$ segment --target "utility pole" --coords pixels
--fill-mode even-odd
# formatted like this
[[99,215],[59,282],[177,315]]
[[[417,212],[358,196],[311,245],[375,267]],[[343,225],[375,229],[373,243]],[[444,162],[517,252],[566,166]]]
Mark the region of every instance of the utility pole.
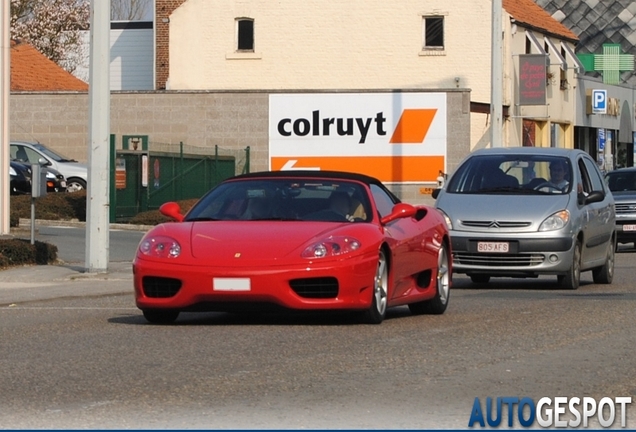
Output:
[[89,135],[88,164],[89,166],[87,192],[86,243],[86,268],[88,272],[106,272],[108,268],[109,256],[109,227],[110,147],[110,82],[109,78],[110,58],[110,0],[91,0],[90,15],[90,55],[89,78]]
[[492,0],[492,27],[491,36],[492,40],[491,67],[491,102],[490,106],[491,124],[491,147],[503,147],[502,135],[503,99],[502,95],[503,91],[502,79],[503,71],[503,56],[502,52],[503,48],[502,21],[502,0]]
[[10,2],[5,0],[0,7],[0,34],[1,40],[0,45],[1,49],[0,58],[0,168],[0,234],[5,235],[10,234],[10,176],[9,172],[10,158],[9,107],[10,79]]

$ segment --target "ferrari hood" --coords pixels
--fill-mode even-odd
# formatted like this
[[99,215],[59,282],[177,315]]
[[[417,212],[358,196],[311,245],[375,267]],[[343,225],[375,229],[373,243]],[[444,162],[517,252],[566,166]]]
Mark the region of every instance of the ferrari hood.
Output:
[[259,261],[264,260],[270,261],[284,258],[293,253],[299,248],[314,240],[322,239],[333,231],[346,224],[338,224],[321,222],[255,221],[219,221],[215,222],[193,222],[190,236],[191,252],[194,257],[200,259],[215,259],[220,264],[225,260],[235,260],[238,256],[245,262],[249,260]]

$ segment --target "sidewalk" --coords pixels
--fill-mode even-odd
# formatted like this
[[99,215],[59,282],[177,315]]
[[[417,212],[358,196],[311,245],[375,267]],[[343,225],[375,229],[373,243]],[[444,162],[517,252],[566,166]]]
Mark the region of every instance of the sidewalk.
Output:
[[133,292],[132,264],[125,262],[110,263],[107,273],[87,273],[84,268],[67,264],[55,265],[37,265],[17,267],[0,271],[0,306],[6,306],[11,304],[65,297],[73,297],[94,296]]
[[[42,265],[28,265],[0,270],[0,307],[27,302],[68,297],[101,296],[110,294],[133,293],[132,262],[109,262],[107,272],[95,273],[86,271],[85,267],[77,263],[66,263],[62,262],[58,264]],[[85,222],[71,222],[36,220],[36,227],[41,226],[66,226],[85,227]],[[18,235],[22,237],[30,231],[30,219],[21,219],[19,227],[12,228],[10,237]],[[150,227],[121,224],[111,224],[109,229],[123,229],[145,231]]]

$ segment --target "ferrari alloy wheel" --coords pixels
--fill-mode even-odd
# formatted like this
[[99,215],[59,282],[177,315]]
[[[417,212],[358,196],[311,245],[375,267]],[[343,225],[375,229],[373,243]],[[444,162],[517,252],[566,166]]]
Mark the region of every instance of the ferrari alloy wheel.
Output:
[[447,308],[450,295],[450,286],[452,277],[449,264],[449,255],[446,245],[443,243],[438,252],[437,274],[436,281],[436,294],[432,299],[420,302],[409,304],[409,309],[412,314],[443,314]]
[[605,262],[603,266],[592,269],[594,283],[599,284],[611,284],[613,280],[615,258],[616,242],[614,238],[612,238],[607,247],[607,253]]
[[576,290],[579,287],[580,281],[581,249],[581,243],[578,239],[575,244],[573,255],[573,261],[571,266],[566,275],[558,276],[558,280],[562,287],[566,289]]
[[387,308],[388,298],[388,267],[385,252],[380,250],[376,272],[373,285],[372,302],[371,307],[364,313],[364,319],[367,323],[374,324],[380,324],[385,317]]
[[143,310],[143,315],[147,321],[153,324],[170,324],[174,322],[178,318],[179,312],[178,310],[170,310],[154,309],[149,310]]

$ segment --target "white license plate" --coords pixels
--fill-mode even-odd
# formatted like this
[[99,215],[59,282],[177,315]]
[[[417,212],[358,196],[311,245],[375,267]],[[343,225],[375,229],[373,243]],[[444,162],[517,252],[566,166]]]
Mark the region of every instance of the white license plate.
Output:
[[509,242],[477,242],[477,248],[478,252],[487,253],[505,253],[509,252]]
[[228,291],[232,292],[241,291],[251,291],[251,282],[250,278],[213,278],[213,291]]
[[623,231],[636,231],[636,225],[631,224],[629,225],[623,225]]

